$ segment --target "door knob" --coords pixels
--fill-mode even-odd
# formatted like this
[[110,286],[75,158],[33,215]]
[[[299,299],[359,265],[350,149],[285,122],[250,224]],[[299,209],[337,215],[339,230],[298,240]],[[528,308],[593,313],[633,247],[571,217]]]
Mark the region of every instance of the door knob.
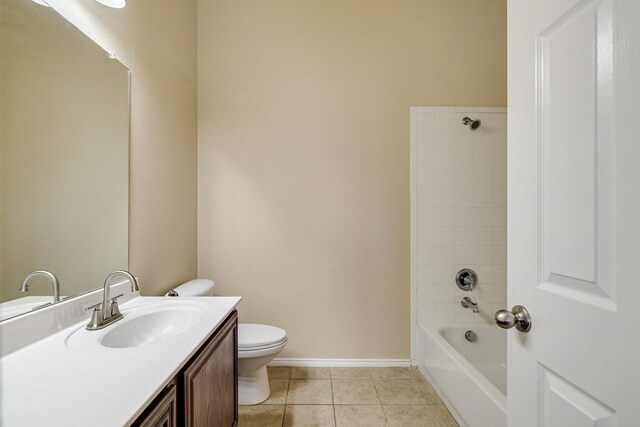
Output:
[[526,308],[520,305],[515,305],[511,311],[505,310],[500,310],[495,313],[494,318],[497,325],[504,329],[509,329],[515,326],[518,331],[523,332],[528,332],[531,328],[531,317]]

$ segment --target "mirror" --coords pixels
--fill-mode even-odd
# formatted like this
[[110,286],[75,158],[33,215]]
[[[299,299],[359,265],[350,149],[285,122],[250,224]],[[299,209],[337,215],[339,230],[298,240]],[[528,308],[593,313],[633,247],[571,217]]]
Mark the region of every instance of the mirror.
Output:
[[0,0],[0,320],[26,312],[53,301],[53,282],[40,275],[30,280],[27,293],[20,290],[24,278],[34,270],[48,270],[58,278],[62,300],[102,286],[103,280],[112,270],[128,268],[129,86],[130,71],[52,9],[31,0]]

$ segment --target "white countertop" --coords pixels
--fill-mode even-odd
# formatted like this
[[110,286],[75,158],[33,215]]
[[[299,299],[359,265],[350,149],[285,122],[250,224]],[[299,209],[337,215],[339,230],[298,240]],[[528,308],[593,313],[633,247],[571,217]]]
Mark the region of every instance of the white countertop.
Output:
[[[220,325],[239,303],[240,297],[198,297],[194,298],[176,298],[177,301],[194,301],[205,306],[207,310],[202,321],[179,335],[139,347],[96,351],[73,350],[66,345],[67,338],[75,331],[86,326],[88,318],[0,358],[0,391],[2,398],[0,412],[0,423],[3,427],[20,426],[102,426],[109,427],[130,425],[146,407]],[[166,297],[138,297],[120,305],[125,318],[127,310],[146,304],[168,303]]]

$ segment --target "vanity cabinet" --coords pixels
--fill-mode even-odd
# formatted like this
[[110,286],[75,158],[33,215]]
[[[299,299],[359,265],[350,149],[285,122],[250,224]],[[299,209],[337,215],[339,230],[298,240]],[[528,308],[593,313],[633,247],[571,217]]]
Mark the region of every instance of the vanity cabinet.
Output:
[[237,345],[237,312],[233,311],[211,337],[202,346],[177,375],[135,422],[133,426],[148,427],[172,427],[176,426],[197,427],[231,427],[237,425],[238,411],[237,376],[238,372]]
[[237,424],[237,314],[234,312],[212,339],[204,345],[183,371],[183,377],[184,393],[183,397],[185,410],[184,417],[186,426],[219,426],[229,427]]
[[148,408],[134,425],[141,427],[178,427],[177,419],[178,407],[176,378],[171,382]]

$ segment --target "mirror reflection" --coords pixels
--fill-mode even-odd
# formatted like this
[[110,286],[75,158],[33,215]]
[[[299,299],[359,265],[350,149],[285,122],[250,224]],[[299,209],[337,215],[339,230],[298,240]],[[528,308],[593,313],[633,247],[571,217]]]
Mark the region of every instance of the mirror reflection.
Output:
[[109,272],[128,268],[129,71],[52,9],[29,0],[0,0],[0,320],[52,303],[57,295],[61,300],[99,287]]

